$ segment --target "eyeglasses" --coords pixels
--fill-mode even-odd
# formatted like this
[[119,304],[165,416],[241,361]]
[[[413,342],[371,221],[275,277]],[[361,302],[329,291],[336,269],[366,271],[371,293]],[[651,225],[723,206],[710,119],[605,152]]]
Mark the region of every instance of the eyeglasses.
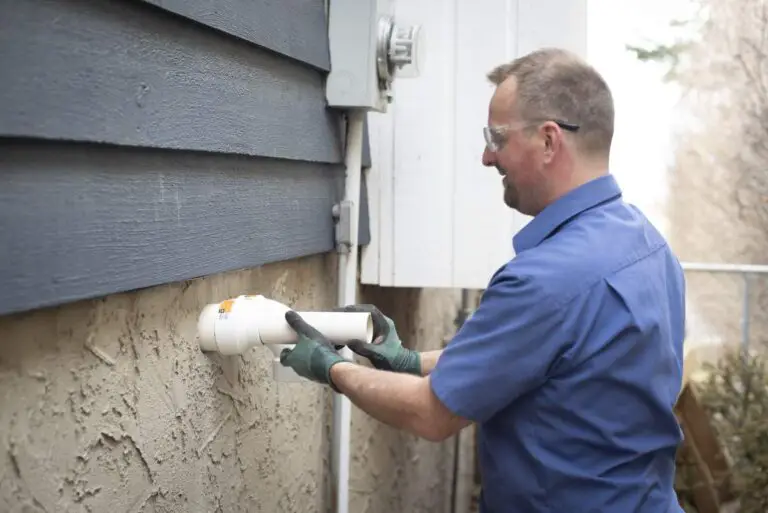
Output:
[[[497,152],[501,150],[506,143],[507,139],[506,135],[509,130],[513,128],[523,128],[537,122],[525,122],[527,123],[511,124],[492,127],[488,126],[482,128],[487,149],[492,152]],[[562,129],[571,132],[577,132],[581,125],[574,124],[559,120],[551,120],[555,123]]]

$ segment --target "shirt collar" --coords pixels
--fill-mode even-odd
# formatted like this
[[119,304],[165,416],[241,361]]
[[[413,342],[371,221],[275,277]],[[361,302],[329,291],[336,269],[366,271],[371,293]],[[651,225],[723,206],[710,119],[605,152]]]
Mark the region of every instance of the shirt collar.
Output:
[[576,188],[549,205],[516,234],[513,239],[513,244],[516,254],[537,246],[541,243],[562,225],[579,214],[607,201],[620,197],[622,193],[620,188],[614,177],[609,174],[590,181]]

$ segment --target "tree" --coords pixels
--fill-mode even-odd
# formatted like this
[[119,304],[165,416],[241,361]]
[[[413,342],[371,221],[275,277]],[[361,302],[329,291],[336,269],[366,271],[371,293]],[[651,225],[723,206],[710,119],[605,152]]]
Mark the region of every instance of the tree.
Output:
[[[670,66],[667,78],[677,84],[683,91],[682,109],[687,121],[685,128],[677,134],[675,161],[669,177],[670,193],[667,214],[671,228],[671,242],[683,260],[697,261],[765,264],[768,260],[768,242],[765,235],[768,230],[768,2],[761,0],[697,0],[694,18],[673,23],[677,37],[670,43],[628,47],[639,59],[666,63]],[[727,340],[739,341],[742,289],[742,281],[733,277],[691,276],[691,301],[704,317],[713,321],[719,336]],[[768,340],[768,296],[763,279],[754,279],[753,284],[751,331],[756,340]]]

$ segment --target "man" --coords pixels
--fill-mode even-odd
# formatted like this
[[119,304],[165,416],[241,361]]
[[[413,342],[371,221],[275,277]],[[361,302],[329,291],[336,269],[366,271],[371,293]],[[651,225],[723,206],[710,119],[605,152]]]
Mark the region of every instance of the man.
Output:
[[534,218],[514,237],[515,257],[493,275],[479,306],[443,352],[421,353],[403,348],[393,323],[372,307],[377,337],[373,344],[350,342],[351,350],[370,359],[375,369],[343,360],[324,337],[291,311],[285,317],[300,336],[294,350],[286,350],[280,360],[307,378],[328,384],[370,415],[390,425],[436,442],[448,438],[472,422],[478,423],[483,512],[589,513],[606,512],[664,513],[680,511],[673,488],[676,450],[682,435],[672,409],[681,387],[684,320],[684,278],[680,265],[662,237],[638,210],[624,202],[618,185],[607,170],[614,123],[613,101],[608,86],[594,69],[566,51],[545,48],[494,69],[488,76],[496,86],[490,105],[483,163],[502,174],[506,205]]

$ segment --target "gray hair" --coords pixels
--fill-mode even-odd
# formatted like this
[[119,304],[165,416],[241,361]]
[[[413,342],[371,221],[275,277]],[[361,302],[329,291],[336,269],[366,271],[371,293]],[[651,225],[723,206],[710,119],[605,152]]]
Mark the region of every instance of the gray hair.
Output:
[[488,79],[497,86],[511,77],[516,78],[517,92],[517,114],[524,120],[553,119],[580,126],[576,136],[577,145],[585,154],[608,156],[614,132],[614,109],[612,95],[605,81],[595,69],[577,56],[564,50],[552,48],[545,48],[528,54],[509,63],[498,66],[488,74]]

